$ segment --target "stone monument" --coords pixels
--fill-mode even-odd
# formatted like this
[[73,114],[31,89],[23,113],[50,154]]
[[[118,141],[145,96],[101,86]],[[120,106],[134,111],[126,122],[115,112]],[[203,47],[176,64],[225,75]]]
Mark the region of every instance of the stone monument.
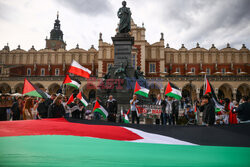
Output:
[[118,17],[120,20],[117,34],[112,38],[114,46],[114,65],[108,67],[108,73],[104,76],[103,80],[98,87],[97,94],[103,101],[107,100],[108,96],[111,95],[118,101],[118,113],[122,106],[124,110],[129,108],[129,101],[132,97],[134,89],[135,82],[136,80],[143,84],[142,86],[146,87],[146,82],[143,73],[138,66],[136,71],[132,65],[132,61],[131,56],[132,47],[134,44],[134,37],[130,36],[129,31],[130,33],[131,27],[131,13],[130,8],[126,7],[126,1],[122,2],[123,7],[120,8],[117,13]]

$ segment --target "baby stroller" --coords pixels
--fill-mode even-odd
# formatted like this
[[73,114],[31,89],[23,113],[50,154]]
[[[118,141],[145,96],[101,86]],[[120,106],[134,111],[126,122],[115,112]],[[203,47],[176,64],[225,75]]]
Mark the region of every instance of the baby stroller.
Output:
[[193,110],[193,108],[192,110],[190,105],[187,105],[186,107],[185,116],[188,121],[186,125],[194,125],[196,122],[195,118],[195,114]]

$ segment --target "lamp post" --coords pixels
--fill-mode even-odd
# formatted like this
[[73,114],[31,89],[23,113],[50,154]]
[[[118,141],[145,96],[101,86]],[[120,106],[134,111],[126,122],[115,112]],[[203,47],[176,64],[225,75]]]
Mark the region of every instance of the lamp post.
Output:
[[192,98],[192,83],[193,79],[191,78],[189,79],[190,89],[190,94],[191,106],[193,105]]

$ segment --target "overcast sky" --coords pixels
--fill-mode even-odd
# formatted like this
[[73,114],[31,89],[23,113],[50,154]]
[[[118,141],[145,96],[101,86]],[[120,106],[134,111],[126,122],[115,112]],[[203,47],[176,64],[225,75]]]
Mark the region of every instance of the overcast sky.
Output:
[[[134,21],[140,27],[143,22],[146,29],[146,40],[151,44],[159,41],[161,32],[164,32],[165,44],[169,43],[170,47],[179,49],[183,42],[188,49],[194,48],[199,41],[201,47],[210,48],[213,42],[217,48],[224,48],[228,42],[233,47],[240,49],[244,42],[249,49],[250,47],[250,0],[127,0],[127,6],[130,7]],[[89,49],[91,45],[98,47],[99,32],[103,32],[103,41],[111,43],[111,36],[115,36],[115,29],[119,21],[117,17],[117,12],[121,4],[122,0],[30,0],[0,0],[0,50],[8,43],[11,49],[16,49],[19,43],[24,50],[29,50],[33,44],[37,50],[45,47],[45,37],[49,36],[55,20],[57,11],[59,11],[59,18],[61,22],[61,28],[64,34],[64,39],[67,44],[67,50],[75,47],[78,42],[80,48]]]

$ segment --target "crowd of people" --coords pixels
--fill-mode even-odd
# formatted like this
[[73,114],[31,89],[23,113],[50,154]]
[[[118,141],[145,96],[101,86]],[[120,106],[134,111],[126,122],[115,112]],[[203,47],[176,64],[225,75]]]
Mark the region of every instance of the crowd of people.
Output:
[[[0,121],[13,120],[25,120],[51,118],[70,117],[80,119],[91,119],[100,120],[102,116],[97,112],[93,113],[92,108],[94,108],[96,101],[102,104],[108,112],[107,121],[114,122],[122,122],[122,115],[117,115],[118,111],[118,102],[114,99],[112,95],[109,96],[107,101],[103,102],[98,96],[92,103],[91,107],[87,109],[80,101],[78,98],[74,98],[73,102],[67,105],[68,99],[66,96],[53,94],[48,99],[25,96],[17,96],[13,97],[8,95],[2,95],[0,99]],[[199,124],[199,116],[202,115],[201,124],[209,126],[209,125],[220,124],[235,124],[250,121],[250,99],[247,97],[243,97],[239,103],[235,101],[231,102],[228,98],[221,101],[224,107],[217,110],[215,102],[209,95],[202,96],[201,100],[198,100],[193,104],[186,100],[177,100],[171,97],[165,97],[162,99],[160,93],[154,102],[152,102],[152,105],[160,106],[161,112],[158,119],[156,117],[156,124],[169,125],[176,125],[179,119],[184,117],[188,122],[188,124]],[[126,111],[132,123],[136,123],[139,124],[141,115],[138,111],[138,105],[142,103],[138,100],[137,95],[133,95],[133,97],[129,102],[130,106],[129,111]],[[182,112],[178,111],[182,110]]]
[[0,121],[13,120],[29,120],[33,119],[52,118],[68,117],[79,118],[83,118],[84,108],[84,106],[79,101],[76,97],[72,103],[68,105],[66,104],[68,100],[66,96],[52,94],[50,98],[46,99],[42,98],[38,98],[26,96],[19,96],[14,97],[2,95],[0,101]]

